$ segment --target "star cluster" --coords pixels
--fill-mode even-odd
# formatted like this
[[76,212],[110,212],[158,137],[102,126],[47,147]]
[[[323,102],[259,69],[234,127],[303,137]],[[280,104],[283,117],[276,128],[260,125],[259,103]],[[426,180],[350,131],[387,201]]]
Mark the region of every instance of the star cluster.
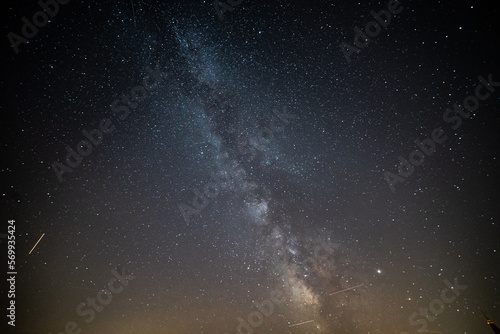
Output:
[[[477,307],[499,320],[499,180],[498,175],[500,74],[498,67],[499,50],[492,36],[496,33],[498,10],[494,4],[400,2],[401,9],[366,46],[356,36],[378,11],[389,8],[387,2],[237,2],[205,1],[147,2],[135,1],[110,3],[70,2],[58,5],[58,12],[25,43],[20,41],[15,49],[7,37],[2,48],[2,146],[8,157],[2,161],[2,221],[16,220],[17,269],[16,327],[5,324],[7,333],[64,333],[71,322],[83,333],[400,333],[405,332],[476,333],[487,331]],[[482,76],[492,84],[484,87],[491,95],[456,128],[445,128],[448,139],[409,174],[400,158],[418,148],[415,143],[446,123],[442,113],[474,92]],[[41,6],[35,2],[4,4],[4,33],[24,36],[22,16],[30,21]],[[420,308],[430,308],[448,283],[468,288],[451,290],[456,298],[432,315],[422,315]],[[406,179],[392,188],[384,175],[399,172]],[[360,48],[347,57],[342,42]],[[27,254],[42,234],[46,234],[31,254]]]

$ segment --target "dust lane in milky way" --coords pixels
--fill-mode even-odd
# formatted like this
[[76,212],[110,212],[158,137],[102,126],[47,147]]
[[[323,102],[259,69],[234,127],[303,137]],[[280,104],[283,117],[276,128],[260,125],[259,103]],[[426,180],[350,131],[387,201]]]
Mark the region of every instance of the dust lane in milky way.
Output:
[[411,333],[415,331],[473,333],[488,330],[478,306],[493,319],[500,319],[498,299],[498,241],[500,210],[498,189],[499,97],[498,46],[491,41],[498,24],[498,8],[488,3],[367,2],[350,4],[331,1],[305,2],[198,1],[94,3],[44,0],[5,3],[5,42],[2,47],[2,146],[7,154],[0,169],[4,209],[0,211],[3,222],[15,221],[15,251],[6,226],[0,233],[0,246],[16,267],[14,307],[15,327],[3,321],[2,333],[197,333]]

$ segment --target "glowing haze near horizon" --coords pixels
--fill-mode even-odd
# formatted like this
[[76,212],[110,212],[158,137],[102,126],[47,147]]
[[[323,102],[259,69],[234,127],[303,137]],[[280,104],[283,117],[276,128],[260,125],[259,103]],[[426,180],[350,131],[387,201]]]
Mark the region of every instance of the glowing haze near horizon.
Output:
[[[490,330],[476,308],[480,307],[494,320],[500,321],[499,286],[499,88],[455,131],[442,118],[444,111],[474,92],[480,75],[500,82],[497,45],[493,38],[499,10],[488,4],[402,2],[403,11],[348,63],[338,45],[342,42],[353,44],[354,29],[374,20],[369,11],[387,9],[387,2],[256,2],[247,0],[226,13],[221,22],[210,1],[196,1],[168,3],[135,1],[117,3],[69,2],[16,55],[4,39],[2,89],[2,146],[8,155],[2,162],[2,233],[7,233],[6,220],[16,219],[16,328],[4,325],[8,333],[62,333],[67,322],[74,321],[83,333],[237,333],[238,318],[245,319],[279,289],[285,298],[253,333],[416,333],[420,326],[411,326],[407,318],[439,297],[447,279],[468,286],[425,330],[443,333],[486,333]],[[398,156],[407,157],[416,147],[414,140],[428,138],[436,127],[444,127],[448,139],[392,193],[384,177],[384,171],[397,172]],[[103,135],[102,142],[59,182],[51,166],[54,161],[65,162],[67,144],[75,150],[84,130],[94,130],[105,117],[113,121],[114,131]],[[75,311],[78,305],[97,295],[123,267],[135,277],[88,323]],[[148,67],[161,69],[165,76],[124,119],[110,109],[113,101],[142,83]],[[193,207],[194,187],[202,192],[214,173],[227,174],[236,163],[238,172],[186,222],[178,205]],[[26,1],[3,6],[8,18],[3,31],[20,33],[22,16],[31,17],[39,8],[36,3]],[[254,140],[263,129],[271,129],[262,141]],[[27,254],[42,234],[46,234],[31,254]],[[322,256],[311,262],[319,248]],[[5,238],[0,244],[5,255]]]

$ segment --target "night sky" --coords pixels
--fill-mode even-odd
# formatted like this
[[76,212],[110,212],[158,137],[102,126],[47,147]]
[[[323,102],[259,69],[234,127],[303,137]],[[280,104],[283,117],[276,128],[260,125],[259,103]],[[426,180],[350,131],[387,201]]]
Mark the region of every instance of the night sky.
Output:
[[[228,334],[277,333],[487,334],[491,332],[478,308],[500,323],[500,75],[498,37],[500,11],[496,2],[460,1],[252,1],[248,0],[202,1],[65,1],[34,1],[11,1],[2,5],[1,84],[1,185],[2,333],[111,333]],[[15,220],[15,327],[8,324],[7,245],[8,220]]]

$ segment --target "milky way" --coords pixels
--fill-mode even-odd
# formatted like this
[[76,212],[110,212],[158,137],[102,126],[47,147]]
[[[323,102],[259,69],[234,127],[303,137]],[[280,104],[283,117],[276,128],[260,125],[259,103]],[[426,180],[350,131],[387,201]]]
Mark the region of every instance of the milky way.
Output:
[[[60,333],[78,329],[83,333],[396,333],[480,333],[489,331],[477,310],[479,306],[493,319],[500,319],[498,277],[499,193],[498,165],[500,77],[495,36],[498,12],[492,5],[409,2],[367,3],[312,2],[258,3],[249,1],[115,2],[108,4],[77,2],[50,2],[46,24],[42,25],[41,3],[13,3],[5,6],[2,90],[2,145],[8,157],[2,163],[3,221],[16,220],[16,327],[2,321],[2,333]],[[27,38],[25,25],[36,13],[38,25]],[[7,230],[0,231],[2,254],[6,253]],[[440,143],[438,128],[448,137]],[[365,27],[381,24],[380,32]]]

